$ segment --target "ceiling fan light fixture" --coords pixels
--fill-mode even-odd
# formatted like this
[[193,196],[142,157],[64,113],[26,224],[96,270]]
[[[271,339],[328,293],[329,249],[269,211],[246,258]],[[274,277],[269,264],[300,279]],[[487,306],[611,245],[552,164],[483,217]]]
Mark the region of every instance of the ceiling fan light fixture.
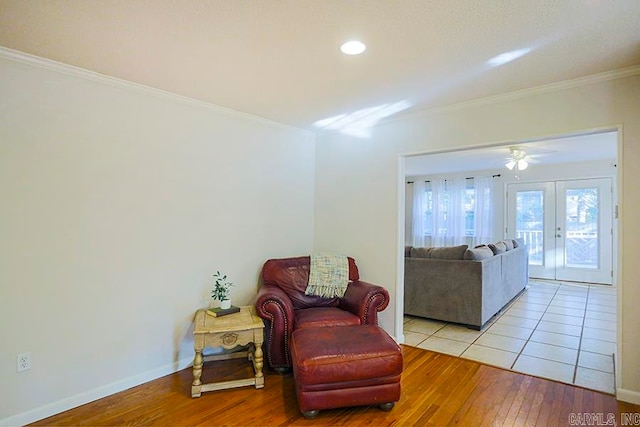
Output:
[[528,166],[528,162],[524,159],[520,159],[522,160],[518,160],[517,165],[519,170],[525,170]]
[[515,170],[516,178],[518,178],[518,172],[527,169],[529,165],[527,153],[523,150],[516,147],[510,147],[511,154],[505,163],[505,167],[510,170]]

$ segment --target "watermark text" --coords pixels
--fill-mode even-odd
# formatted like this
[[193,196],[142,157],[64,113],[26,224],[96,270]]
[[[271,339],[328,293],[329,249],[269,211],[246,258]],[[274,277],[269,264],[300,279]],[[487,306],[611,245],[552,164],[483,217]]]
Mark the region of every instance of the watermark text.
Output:
[[569,425],[580,426],[640,426],[640,412],[621,412],[619,420],[617,419],[616,414],[612,413],[570,413],[568,419]]

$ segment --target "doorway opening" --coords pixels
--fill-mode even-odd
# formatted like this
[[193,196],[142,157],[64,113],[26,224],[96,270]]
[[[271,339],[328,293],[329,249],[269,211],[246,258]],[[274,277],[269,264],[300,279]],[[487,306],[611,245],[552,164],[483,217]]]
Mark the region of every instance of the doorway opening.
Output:
[[[399,230],[398,241],[399,245],[395,328],[399,339],[404,340],[403,314],[404,310],[404,248],[411,245],[411,192],[407,182],[436,175],[457,174],[464,177],[491,174],[498,174],[499,188],[503,189],[503,197],[499,197],[495,212],[502,212],[497,219],[495,240],[516,237],[516,224],[509,226],[508,209],[508,191],[511,185],[526,185],[539,183],[564,181],[590,185],[586,187],[561,188],[560,193],[566,194],[564,202],[553,202],[563,208],[568,219],[572,221],[569,238],[558,232],[555,219],[544,224],[552,226],[553,235],[561,234],[562,242],[554,242],[553,248],[563,243],[564,264],[571,270],[592,273],[597,270],[609,278],[574,277],[559,275],[566,281],[583,281],[587,283],[601,283],[616,284],[618,247],[617,238],[619,224],[615,216],[615,206],[617,202],[617,159],[620,142],[618,128],[609,128],[581,132],[552,138],[496,144],[458,150],[399,156],[399,204],[400,216],[398,220]],[[532,154],[530,168],[514,177],[505,166],[505,160],[512,146],[522,147]],[[594,187],[588,181],[602,178],[610,179],[613,193],[598,186]],[[584,205],[590,199],[592,203],[596,191],[598,200],[598,216],[593,211],[593,204],[586,212]],[[601,260],[593,261],[593,253],[610,255],[609,266]],[[612,226],[605,224],[606,220],[601,214],[611,213]],[[557,253],[545,255],[547,260],[556,260]],[[605,244],[605,229],[613,242]],[[577,258],[575,250],[583,250],[583,255]],[[583,231],[576,227],[589,223]],[[577,240],[579,233],[583,233],[581,242]],[[566,254],[566,247],[575,245]],[[532,277],[544,277],[533,273]],[[598,234],[598,239],[594,239],[594,233]]]

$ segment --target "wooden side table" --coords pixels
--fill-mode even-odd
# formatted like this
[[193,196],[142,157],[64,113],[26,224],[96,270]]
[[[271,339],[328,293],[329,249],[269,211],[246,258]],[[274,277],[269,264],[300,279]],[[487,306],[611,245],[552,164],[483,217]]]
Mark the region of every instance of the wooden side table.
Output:
[[[195,315],[194,342],[195,355],[193,366],[193,380],[191,392],[193,398],[200,397],[202,392],[253,385],[258,389],[264,387],[264,378],[262,370],[263,364],[263,355],[262,348],[264,323],[257,315],[253,306],[242,306],[240,312],[220,317],[215,317],[207,314],[205,309],[198,310]],[[201,379],[203,365],[205,361],[211,361],[232,359],[246,357],[253,363],[255,377],[251,378],[214,383],[202,384]],[[202,352],[205,347],[222,347],[229,350],[242,345],[249,345],[248,351],[243,351],[218,355],[203,356]]]

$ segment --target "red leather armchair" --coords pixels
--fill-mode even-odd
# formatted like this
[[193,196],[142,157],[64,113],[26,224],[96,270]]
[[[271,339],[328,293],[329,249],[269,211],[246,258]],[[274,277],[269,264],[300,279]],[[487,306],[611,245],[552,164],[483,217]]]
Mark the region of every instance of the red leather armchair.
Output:
[[290,352],[291,335],[295,329],[311,327],[344,326],[349,325],[378,324],[377,313],[385,309],[389,302],[389,293],[383,287],[360,281],[357,267],[353,259],[349,257],[349,285],[343,298],[327,298],[304,295],[308,283],[310,264],[310,256],[268,260],[264,265],[262,271],[263,282],[258,292],[256,304],[257,314],[265,320],[265,335],[264,350],[267,362],[273,370],[279,373],[288,372],[292,368]]

